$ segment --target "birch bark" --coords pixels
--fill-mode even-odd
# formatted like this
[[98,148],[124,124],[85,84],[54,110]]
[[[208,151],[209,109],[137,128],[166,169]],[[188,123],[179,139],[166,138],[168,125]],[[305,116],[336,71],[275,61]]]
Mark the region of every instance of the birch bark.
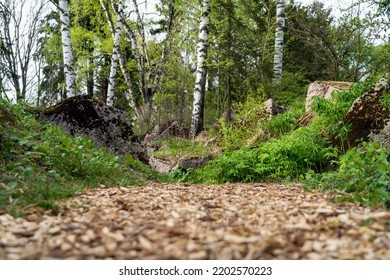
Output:
[[276,20],[277,20],[275,36],[275,43],[274,66],[274,73],[273,82],[277,85],[281,85],[282,76],[283,62],[283,49],[284,39],[285,17],[285,0],[277,0],[276,3],[277,7],[276,14]]
[[[134,83],[133,85],[132,79],[126,65],[126,60],[120,49],[119,48],[118,53],[119,65],[121,69],[124,76],[127,87],[128,93],[129,91],[129,96],[128,100],[131,107],[134,108],[138,117],[141,117],[142,115],[141,109],[137,103],[138,96],[135,92],[134,87]],[[100,0],[101,5],[104,11],[109,25],[111,30],[113,39],[115,39],[115,27],[108,7],[104,0]],[[117,17],[118,17],[118,8],[113,5],[113,9]],[[126,23],[124,17],[123,20],[123,26],[126,31]],[[136,42],[135,38],[133,42]]]
[[118,66],[119,56],[120,39],[122,30],[123,22],[123,0],[120,0],[118,6],[117,26],[116,26],[114,39],[113,52],[111,62],[109,81],[107,96],[107,105],[111,106],[113,105],[115,82],[115,78]]
[[67,97],[71,97],[75,95],[75,82],[74,63],[72,45],[70,33],[70,29],[69,6],[69,0],[59,0],[59,7],[61,26],[62,37],[63,57],[64,65],[65,81],[66,87]]
[[207,70],[206,61],[208,53],[208,43],[207,45],[209,30],[209,24],[210,6],[209,0],[202,0],[202,13],[200,21],[199,29],[199,33],[198,40],[196,48],[197,54],[197,65],[195,82],[194,93],[193,108],[191,125],[190,132],[190,138],[193,139],[202,131],[203,127],[204,106],[204,102],[206,82]]

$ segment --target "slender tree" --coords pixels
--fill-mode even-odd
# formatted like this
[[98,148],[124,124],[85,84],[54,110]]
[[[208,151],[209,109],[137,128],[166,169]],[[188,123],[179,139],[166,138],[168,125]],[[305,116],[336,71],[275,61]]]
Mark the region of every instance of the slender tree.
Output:
[[283,64],[283,50],[284,38],[285,16],[285,1],[283,0],[277,0],[276,3],[276,17],[277,25],[276,23],[275,42],[274,67],[274,83],[278,85],[280,85],[281,84]]
[[119,51],[120,45],[120,39],[122,31],[123,21],[123,0],[120,0],[118,6],[118,12],[117,23],[115,31],[113,50],[112,58],[111,61],[111,65],[109,81],[108,87],[107,100],[107,104],[111,106],[113,105],[114,92],[115,82],[115,78],[118,66]]
[[228,63],[226,77],[226,110],[225,121],[229,126],[232,116],[232,66],[230,60],[231,62],[232,36],[232,27],[233,7],[232,0],[228,0],[227,4],[227,8],[228,22],[226,38],[227,44],[227,57]]
[[0,2],[0,76],[3,81],[2,87],[6,87],[9,82],[11,88],[15,93],[17,100],[25,100],[27,91],[35,91],[34,84],[35,78],[39,70],[35,70],[33,66],[33,59],[38,51],[39,32],[42,22],[38,20],[44,13],[45,4],[44,1],[36,1],[34,5],[25,0],[9,0]]
[[[136,101],[138,99],[135,94],[134,91],[134,87],[129,71],[126,66],[126,59],[120,48],[118,48],[118,53],[117,51],[118,56],[119,64],[125,80],[127,89],[129,94],[129,98],[130,106],[134,108],[135,108],[138,118],[140,115],[140,110],[138,105]],[[103,9],[107,19],[108,24],[110,28],[113,39],[115,40],[115,28],[110,11],[108,6],[104,0],[99,0],[100,3]],[[118,9],[115,5],[111,5],[116,13],[116,14],[119,19]],[[124,17],[122,23],[123,24],[124,22]]]
[[59,8],[61,25],[62,41],[64,68],[65,78],[67,97],[71,97],[75,95],[75,81],[74,64],[72,44],[70,30],[69,4],[69,0],[59,0]]
[[204,106],[205,92],[206,83],[207,69],[206,61],[208,53],[208,46],[209,24],[210,6],[209,0],[202,0],[202,12],[199,27],[199,33],[197,45],[196,44],[197,60],[196,75],[194,91],[192,118],[190,132],[190,138],[193,139],[202,131],[203,127]]

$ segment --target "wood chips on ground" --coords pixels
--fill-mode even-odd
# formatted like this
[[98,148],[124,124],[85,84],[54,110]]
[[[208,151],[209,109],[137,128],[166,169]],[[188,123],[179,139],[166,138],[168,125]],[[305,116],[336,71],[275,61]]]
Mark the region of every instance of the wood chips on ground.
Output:
[[85,191],[78,196],[63,203],[60,213],[56,215],[38,209],[21,218],[14,218],[7,214],[0,215],[0,259],[390,259],[390,212],[381,212],[351,204],[336,204],[329,202],[329,198],[326,194],[315,191],[305,191],[297,185],[234,184],[216,185],[193,185],[153,184],[145,187],[105,187]]

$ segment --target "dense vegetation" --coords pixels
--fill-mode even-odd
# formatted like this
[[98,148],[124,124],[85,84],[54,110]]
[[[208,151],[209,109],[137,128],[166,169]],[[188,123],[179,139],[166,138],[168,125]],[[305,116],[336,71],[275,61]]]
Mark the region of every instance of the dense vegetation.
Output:
[[45,123],[36,121],[34,116],[26,110],[25,106],[20,105],[15,106],[2,102],[1,107],[9,113],[18,117],[14,124],[0,123],[1,134],[0,159],[0,209],[4,209],[16,215],[23,214],[25,207],[36,206],[48,209],[57,210],[56,200],[72,196],[87,187],[97,187],[103,185],[120,185],[124,186],[137,185],[142,185],[152,181],[167,179],[147,166],[129,156],[117,156],[97,147],[88,137],[72,137],[64,133],[62,128]]
[[[29,1],[8,0],[0,6],[0,207],[16,215],[22,214],[30,205],[56,210],[55,200],[73,195],[84,188],[102,185],[135,185],[157,180],[171,180],[190,183],[223,183],[227,182],[294,181],[304,182],[307,187],[333,191],[340,200],[356,201],[373,206],[390,206],[390,196],[386,191],[389,181],[389,165],[386,150],[375,142],[364,142],[352,149],[345,140],[349,127],[341,122],[352,102],[388,72],[390,63],[390,43],[388,33],[390,6],[389,0],[361,0],[348,7],[337,17],[319,0],[307,6],[287,0],[285,7],[286,24],[284,34],[283,72],[281,84],[272,81],[277,1],[235,0],[220,0],[200,1],[162,0],[150,11],[149,1],[81,0],[38,0],[34,6],[26,6]],[[89,138],[66,136],[61,128],[37,121],[29,108],[50,105],[69,97],[64,72],[73,67],[75,78],[72,85],[75,93],[93,95],[127,113],[139,135],[143,135],[157,124],[166,124],[176,119],[188,127],[192,117],[196,69],[196,46],[202,9],[206,3],[210,7],[206,67],[203,126],[208,139],[207,143],[185,139],[169,139],[156,142],[155,156],[179,159],[185,156],[214,155],[214,159],[203,169],[184,171],[177,167],[167,176],[163,176],[129,156],[116,156],[96,147]],[[316,115],[307,126],[297,123],[304,112],[304,101],[308,83],[316,80],[350,81],[355,83],[350,93],[334,92],[334,102],[317,99],[311,107]],[[61,40],[63,29],[58,2],[69,4],[69,27],[74,66],[64,65]],[[270,97],[289,110],[269,120],[263,110],[263,102]],[[125,3],[124,30],[114,31],[122,13],[117,12],[121,3]],[[117,74],[111,77],[114,53],[120,55]],[[113,99],[109,100],[108,88],[114,84]],[[388,92],[383,99],[384,106],[389,106],[390,98]],[[22,18],[26,8],[30,11],[29,18]]]
[[[364,204],[390,206],[390,193],[386,191],[390,179],[389,166],[386,149],[375,142],[362,142],[357,149],[335,145],[334,142],[343,143],[345,141],[332,141],[332,139],[346,140],[346,133],[349,129],[347,124],[342,123],[343,118],[355,99],[366,91],[368,84],[355,84],[351,92],[334,92],[332,101],[321,99],[316,99],[312,107],[317,114],[309,126],[293,129],[297,123],[297,114],[292,111],[277,116],[269,121],[259,118],[248,113],[253,111],[254,107],[243,106],[244,111],[243,115],[250,118],[244,120],[245,126],[240,125],[243,119],[238,119],[238,125],[234,124],[227,129],[222,128],[223,145],[226,151],[204,168],[181,174],[183,181],[194,183],[206,182],[210,183],[276,181],[284,180],[304,182],[307,187],[331,190],[336,193],[346,192],[344,199],[361,202]],[[255,135],[260,135],[264,136],[270,133],[273,137],[266,141],[261,139],[251,143],[246,142]],[[246,147],[229,151],[230,146],[236,143],[240,145],[247,143]],[[173,174],[178,177],[177,171]],[[388,98],[389,92],[384,97]]]

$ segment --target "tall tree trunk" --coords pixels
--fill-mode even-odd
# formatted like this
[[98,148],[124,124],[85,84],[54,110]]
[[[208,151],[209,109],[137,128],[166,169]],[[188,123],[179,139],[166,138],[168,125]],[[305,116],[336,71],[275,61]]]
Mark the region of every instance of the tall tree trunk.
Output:
[[208,45],[207,45],[209,29],[209,19],[210,9],[209,0],[202,0],[202,13],[200,21],[198,42],[196,47],[197,55],[197,65],[194,92],[193,108],[191,125],[190,132],[190,138],[193,139],[202,131],[203,127],[204,108],[205,90],[207,71],[206,61],[208,53]]
[[[126,59],[119,48],[118,53],[119,64],[122,72],[123,73],[129,94],[129,103],[132,108],[134,108],[138,117],[142,117],[142,111],[139,105],[139,98],[137,93],[135,93],[134,86],[129,72],[126,66]],[[104,11],[109,25],[112,33],[113,39],[115,38],[115,27],[108,7],[104,0],[100,0],[101,5]],[[117,17],[119,17],[118,12],[118,7],[115,7],[115,5],[112,5],[114,11]],[[127,34],[127,28],[126,30],[127,25],[123,17],[123,25]],[[134,40],[130,44],[136,44],[136,40],[134,35]],[[137,56],[134,54],[135,58]],[[138,49],[137,50],[138,53]]]
[[123,0],[120,0],[119,3],[118,8],[117,25],[115,31],[114,41],[113,52],[112,56],[110,74],[109,79],[108,92],[107,101],[107,105],[112,106],[113,104],[114,92],[115,82],[115,78],[118,66],[118,56],[120,45],[120,39],[122,30],[123,22]]
[[61,22],[62,40],[63,54],[64,68],[65,78],[67,97],[71,97],[75,95],[75,83],[74,62],[73,55],[71,38],[70,33],[70,29],[69,6],[69,0],[60,0],[59,3],[60,18]]
[[281,85],[282,78],[283,58],[284,31],[285,25],[285,0],[277,0],[276,7],[276,20],[277,20],[275,36],[275,44],[274,67],[274,84],[279,85]]
[[227,10],[228,14],[228,20],[227,41],[227,55],[228,63],[226,81],[226,101],[227,99],[226,107],[225,123],[229,126],[231,121],[232,115],[232,103],[231,84],[232,86],[231,78],[232,74],[231,57],[232,34],[232,9],[233,9],[231,0],[229,0],[227,4],[228,4]]

